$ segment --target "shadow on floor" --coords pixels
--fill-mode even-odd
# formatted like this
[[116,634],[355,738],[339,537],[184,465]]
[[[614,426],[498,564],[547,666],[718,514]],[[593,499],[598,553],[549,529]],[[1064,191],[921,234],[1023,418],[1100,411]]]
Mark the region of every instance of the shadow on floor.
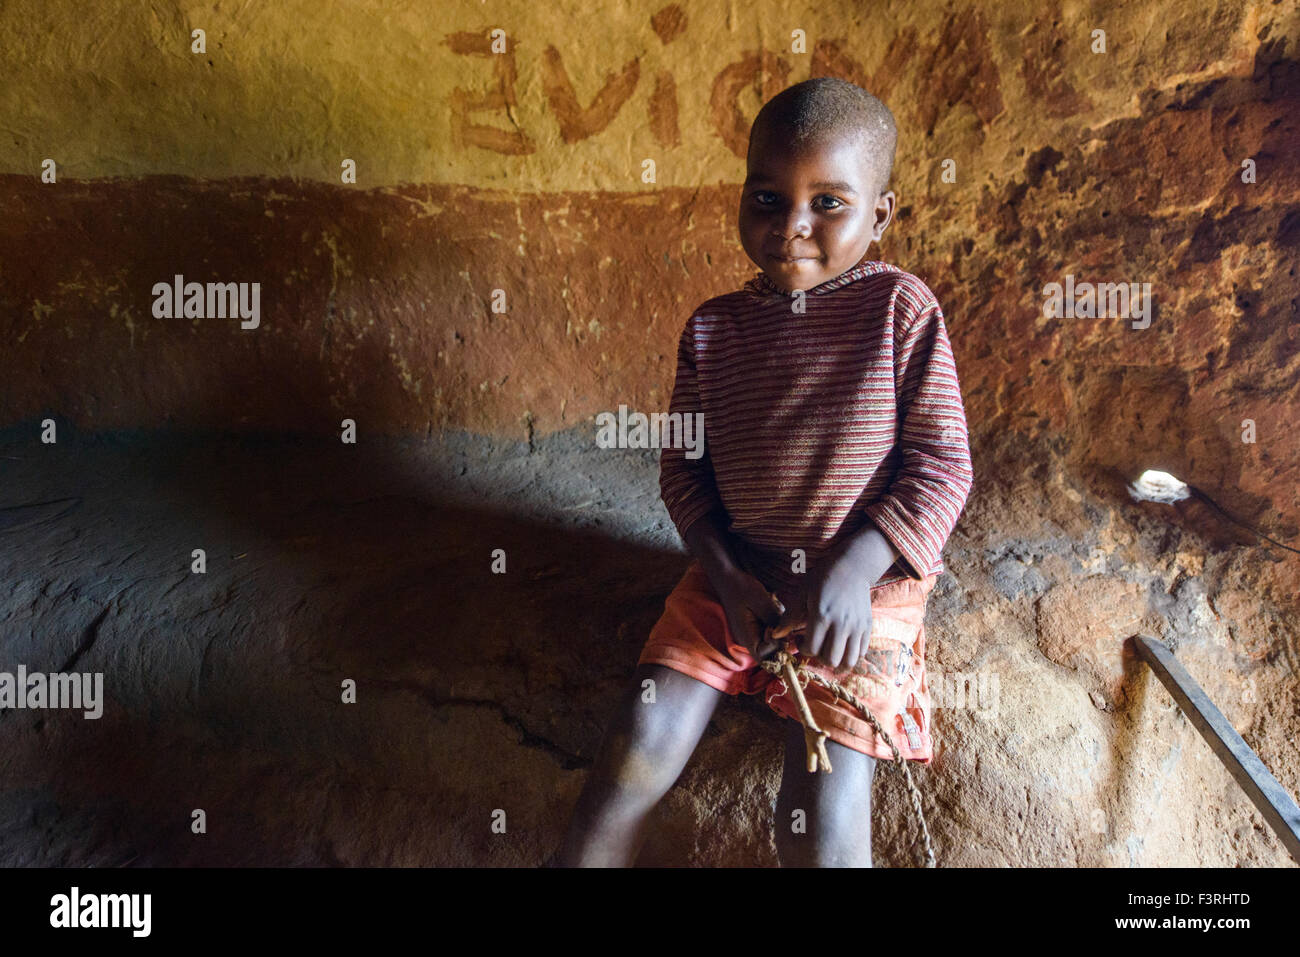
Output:
[[[465,796],[512,779],[510,766],[540,757],[558,773],[590,766],[604,723],[671,588],[686,568],[687,556],[529,518],[530,492],[497,488],[515,507],[466,505],[466,490],[430,487],[419,478],[418,457],[444,454],[437,448],[340,448],[338,442],[170,435],[65,436],[48,448],[13,430],[0,434],[2,564],[0,670],[103,672],[104,717],[54,710],[0,712],[0,751],[6,771],[0,797],[0,864],[133,865],[421,864],[454,862],[447,828],[468,813]],[[465,728],[479,721],[475,770],[465,769]],[[195,548],[205,550],[206,574],[191,571]],[[492,573],[495,549],[504,550],[505,574]],[[356,704],[344,704],[345,681],[355,682]],[[196,808],[203,810],[207,832],[195,834]]]

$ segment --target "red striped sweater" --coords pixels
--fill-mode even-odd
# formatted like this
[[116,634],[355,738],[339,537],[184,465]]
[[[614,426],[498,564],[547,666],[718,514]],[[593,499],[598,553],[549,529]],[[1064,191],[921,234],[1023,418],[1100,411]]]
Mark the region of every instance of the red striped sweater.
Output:
[[680,447],[661,451],[660,491],[669,516],[682,536],[697,519],[715,509],[754,575],[777,592],[800,585],[803,577],[792,570],[792,549],[805,549],[809,570],[823,553],[869,520],[898,548],[901,556],[880,578],[878,584],[942,573],[941,553],[974,483],[967,428],[956,369],[940,306],[931,290],[917,277],[885,262],[867,261],[805,292],[805,313],[793,312],[794,299],[760,272],[739,291],[704,301],[689,318],[679,341],[676,378],[669,412],[703,413],[704,455],[691,460]]

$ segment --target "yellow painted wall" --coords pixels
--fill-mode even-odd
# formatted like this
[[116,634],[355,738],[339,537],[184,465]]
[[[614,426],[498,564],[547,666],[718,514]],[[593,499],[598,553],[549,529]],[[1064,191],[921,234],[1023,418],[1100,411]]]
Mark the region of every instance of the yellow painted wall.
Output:
[[[111,3],[70,0],[9,0],[0,7],[0,43],[5,73],[0,89],[0,172],[32,174],[47,156],[74,179],[172,174],[196,177],[283,176],[337,183],[343,157],[357,160],[360,187],[415,183],[460,183],[509,191],[643,190],[642,162],[655,160],[657,185],[684,187],[742,180],[745,133],[762,100],[817,71],[854,78],[890,103],[901,125],[900,163],[929,164],[958,153],[984,175],[1005,165],[1022,144],[1043,142],[1065,119],[1072,128],[1094,127],[1141,112],[1139,93],[1248,67],[1263,26],[1296,36],[1297,3],[987,4],[953,11],[945,0],[813,3],[632,0],[621,4],[387,0],[165,0]],[[1107,30],[1108,53],[1088,54],[1093,27]],[[191,30],[206,30],[207,53],[191,53]],[[492,30],[505,31],[505,54],[490,53]],[[805,31],[806,53],[790,52],[795,30]]]

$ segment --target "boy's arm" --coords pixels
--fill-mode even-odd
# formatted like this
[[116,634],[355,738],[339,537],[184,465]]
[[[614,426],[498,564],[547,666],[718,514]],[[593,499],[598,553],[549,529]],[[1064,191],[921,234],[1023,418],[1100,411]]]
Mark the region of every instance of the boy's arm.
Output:
[[[734,540],[726,530],[730,521],[717,489],[705,431],[701,432],[703,451],[698,459],[686,458],[686,449],[664,448],[661,453],[660,493],[673,523],[719,596],[731,634],[752,653],[760,656],[771,649],[761,648],[763,626],[778,622],[782,609],[774,595],[737,560]],[[683,417],[701,412],[695,361],[692,319],[688,322],[679,342],[676,378],[669,413],[680,412]]]
[[[943,547],[954,528],[974,483],[967,426],[954,359],[940,306],[933,301],[899,333],[895,353],[896,406],[900,420],[898,441],[903,459],[885,495],[861,509],[868,522],[847,539],[840,553],[863,562],[868,574],[885,571],[895,560],[910,577],[921,580],[937,562]],[[885,562],[886,548],[875,537],[887,539],[891,559]]]
[[854,570],[855,578],[865,578],[872,586],[898,560],[901,554],[898,548],[870,521],[865,521],[861,527],[847,536],[832,552],[829,557],[831,562],[845,563]]
[[[706,516],[714,515],[711,532],[719,532],[718,523],[726,513],[716,487],[707,440],[707,421],[701,437],[704,453],[695,459],[686,458],[687,449],[664,446],[660,456],[660,485],[661,497],[672,521],[682,538],[703,563],[704,559],[692,545],[691,527]],[[669,407],[669,413],[680,413],[683,419],[701,411],[694,352],[694,316],[691,316],[679,338],[676,377]],[[718,535],[711,534],[709,540],[718,539]],[[712,556],[717,548],[706,550]],[[700,536],[693,536],[698,544]]]
[[729,538],[725,530],[725,512],[710,512],[690,524],[684,539],[691,554],[697,559],[716,589],[730,576],[740,570],[732,553]]

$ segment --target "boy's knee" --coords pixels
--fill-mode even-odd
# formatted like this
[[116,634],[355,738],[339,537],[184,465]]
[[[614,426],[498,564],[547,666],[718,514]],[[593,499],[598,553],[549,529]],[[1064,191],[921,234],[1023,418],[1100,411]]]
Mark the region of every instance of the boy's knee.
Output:
[[818,829],[800,833],[788,825],[783,831],[779,826],[776,835],[778,861],[782,867],[872,867],[870,834],[857,831],[830,834]]
[[641,735],[619,735],[615,741],[612,755],[613,761],[613,772],[617,783],[620,787],[638,791],[650,789],[658,783],[657,756],[653,747],[649,747]]
[[654,795],[670,788],[675,777],[671,767],[671,756],[663,746],[658,730],[646,728],[641,722],[634,722],[629,729],[617,731],[610,737],[606,759],[606,769],[612,786],[622,791],[638,795]]
[[809,773],[799,768],[798,778],[785,780],[777,802],[774,837],[781,866],[824,867],[871,867],[871,816],[870,791],[856,780],[856,787],[845,789],[849,776],[840,779],[838,789],[828,779],[809,776],[810,780],[802,778]]
[[[625,699],[614,724],[607,734],[597,774],[601,783],[622,793],[626,797],[658,799],[672,786],[694,749],[703,723],[707,721],[719,693],[708,686],[663,668],[653,666],[639,671],[633,690]],[[646,676],[659,679],[659,692],[648,700],[641,692],[641,684]]]

